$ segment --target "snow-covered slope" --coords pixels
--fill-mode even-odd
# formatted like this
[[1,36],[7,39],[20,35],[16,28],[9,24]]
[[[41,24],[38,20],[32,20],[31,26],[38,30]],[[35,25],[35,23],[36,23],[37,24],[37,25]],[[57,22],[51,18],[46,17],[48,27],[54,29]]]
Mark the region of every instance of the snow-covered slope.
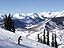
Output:
[[53,48],[51,47],[50,47],[44,44],[42,44],[32,40],[22,36],[22,40],[20,45],[17,44],[17,39],[19,35],[20,34],[10,32],[1,28],[0,29],[0,48]]
[[[48,22],[47,22],[45,26],[46,30],[48,30],[52,33],[56,34],[57,36],[57,43],[61,45],[63,45],[64,43],[64,17],[56,17],[58,18],[53,18]],[[61,46],[60,48],[62,48]]]

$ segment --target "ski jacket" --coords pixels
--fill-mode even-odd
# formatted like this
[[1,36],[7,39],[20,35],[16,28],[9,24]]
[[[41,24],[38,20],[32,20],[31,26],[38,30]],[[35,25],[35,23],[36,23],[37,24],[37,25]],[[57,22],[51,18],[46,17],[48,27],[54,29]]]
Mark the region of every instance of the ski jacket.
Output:
[[20,36],[18,39],[18,40],[22,40]]

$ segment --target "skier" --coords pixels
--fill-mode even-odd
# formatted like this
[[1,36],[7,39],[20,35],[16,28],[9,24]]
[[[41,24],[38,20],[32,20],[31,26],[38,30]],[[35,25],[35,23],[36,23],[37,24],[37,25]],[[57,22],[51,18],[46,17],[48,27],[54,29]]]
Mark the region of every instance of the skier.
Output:
[[21,37],[22,37],[21,35],[18,39],[18,43],[20,46],[20,40],[22,40]]

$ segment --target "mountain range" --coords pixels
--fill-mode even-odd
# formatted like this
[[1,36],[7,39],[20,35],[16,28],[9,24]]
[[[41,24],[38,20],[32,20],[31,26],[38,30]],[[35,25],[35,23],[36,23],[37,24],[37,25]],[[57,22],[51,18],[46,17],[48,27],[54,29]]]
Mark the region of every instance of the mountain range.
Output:
[[[55,20],[55,18],[59,18],[61,17],[62,19],[64,16],[64,11],[55,12],[47,11],[49,12],[44,11],[46,12],[36,13],[30,13],[24,14],[16,13],[12,15],[11,16],[14,22],[15,26],[15,28],[21,28],[28,29],[34,27],[34,25],[38,24],[46,20],[48,20],[52,19],[52,21]],[[0,14],[0,22],[2,22],[5,17],[5,16]],[[57,23],[59,19],[58,20],[56,19],[57,20]],[[59,23],[61,23],[60,20]]]
[[[37,41],[37,35],[40,34],[42,34],[40,36],[42,39],[43,33],[44,28],[45,29],[48,30],[49,28],[50,32],[50,42],[52,38],[51,37],[51,33],[56,32],[57,36],[57,42],[60,42],[57,44],[63,44],[64,43],[63,39],[64,40],[63,36],[64,38],[64,35],[63,30],[64,32],[63,28],[64,30],[64,11],[54,12],[48,11],[48,12],[34,13],[30,13],[24,14],[16,13],[12,15],[11,16],[12,20],[14,21],[15,29],[18,35],[22,35],[23,36],[31,39]],[[3,21],[5,17],[5,16],[0,14],[0,27],[3,27]]]

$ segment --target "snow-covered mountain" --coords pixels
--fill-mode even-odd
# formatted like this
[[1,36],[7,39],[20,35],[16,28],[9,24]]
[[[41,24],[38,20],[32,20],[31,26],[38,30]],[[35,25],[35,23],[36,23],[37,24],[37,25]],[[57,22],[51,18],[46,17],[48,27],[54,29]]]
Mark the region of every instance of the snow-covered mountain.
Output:
[[[16,13],[11,16],[14,22],[15,26],[15,28],[21,28],[28,29],[33,28],[31,27],[41,22],[51,18],[64,17],[64,11],[60,11],[56,12],[49,11],[47,12],[35,13],[30,13],[24,14]],[[0,22],[4,20],[3,19],[5,18],[5,16],[0,14]]]
[[[32,25],[34,25],[40,22],[41,22],[46,19],[41,19],[37,13],[26,14],[26,15],[22,14],[20,15],[19,13],[16,14],[15,15],[13,15],[13,19],[14,21],[17,21],[15,22],[15,25],[16,23],[18,24],[16,25],[17,28],[19,26],[23,28],[31,27]],[[21,22],[20,25],[18,25],[19,22]],[[21,23],[23,23],[21,24]],[[18,22],[18,23],[17,22]],[[17,26],[18,25],[18,26]]]
[[[63,11],[59,11],[55,12],[51,11],[46,11],[38,13],[26,13],[28,14],[22,13],[23,14],[17,13],[13,14],[13,16],[14,18],[23,19],[27,16],[29,16],[33,19],[39,17],[42,19],[43,19],[42,16],[45,17],[51,18],[56,17],[61,17],[62,16],[63,18],[64,14],[64,9]],[[0,19],[1,19],[5,18],[2,16],[5,16],[0,14]],[[8,14],[7,13],[7,15],[8,15]]]
[[55,12],[49,11],[47,12],[43,12],[39,13],[41,17],[42,16],[50,18],[57,17],[61,17],[62,16],[63,18],[64,14],[64,11]]
[[[40,34],[40,38],[42,38],[43,34],[43,30],[46,29],[46,30],[49,29],[50,30],[50,34],[52,34],[54,32],[56,32],[57,36],[57,40],[59,43],[57,44],[64,44],[64,40],[63,42],[64,38],[63,39],[64,35],[63,30],[64,32],[63,28],[64,30],[64,11],[58,12],[53,12],[49,11],[47,12],[35,13],[31,13],[23,14],[17,13],[11,16],[13,21],[14,21],[15,28],[16,32],[15,30],[16,33],[15,34],[11,33],[7,33],[10,32],[5,30],[1,28],[0,29],[0,42],[3,44],[0,44],[0,47],[3,48],[17,48],[15,47],[19,48],[17,47],[22,48],[43,48],[41,47],[46,48],[46,47],[49,48],[47,47],[51,48],[48,46],[37,42],[38,38],[37,40],[37,35]],[[17,40],[18,36],[19,36],[22,35],[24,40],[22,41],[21,42],[21,46],[18,46],[17,44]],[[6,17],[4,15],[0,15],[0,27],[2,27],[3,21],[3,19]],[[51,35],[50,36],[50,42],[51,40]],[[29,45],[30,46],[27,45],[28,43]],[[14,41],[15,39],[15,43]],[[7,35],[8,34],[10,35]],[[32,42],[34,43],[31,43]],[[10,46],[11,45],[13,46]]]

